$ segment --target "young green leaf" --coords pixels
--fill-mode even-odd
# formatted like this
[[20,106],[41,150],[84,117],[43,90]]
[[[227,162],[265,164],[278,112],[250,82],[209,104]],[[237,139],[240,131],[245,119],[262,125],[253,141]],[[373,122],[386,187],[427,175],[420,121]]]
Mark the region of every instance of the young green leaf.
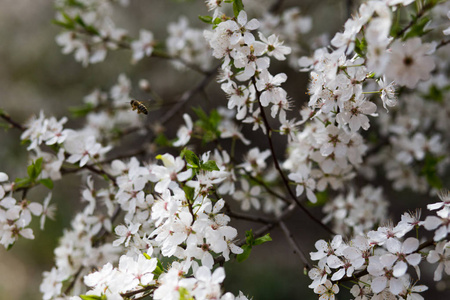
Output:
[[213,20],[211,16],[205,15],[207,16],[199,16],[199,19],[205,23],[209,24],[213,24]]
[[242,11],[244,8],[244,6],[242,0],[234,0],[233,5],[233,9],[234,15],[236,18],[239,14],[241,10]]
[[106,296],[104,295],[100,296],[94,295],[80,295],[80,298],[84,300],[107,300]]
[[191,202],[195,201],[194,200],[195,194],[195,189],[187,186],[183,186],[183,189],[185,193],[187,199]]
[[29,186],[31,183],[31,182],[30,178],[16,178],[15,180],[15,184],[14,188],[16,189]]
[[262,244],[266,242],[272,241],[272,240],[269,233],[267,233],[267,234],[263,236],[256,239],[255,238],[254,245],[258,245]]
[[185,148],[182,152],[182,154],[185,158],[187,163],[192,167],[197,169],[198,168],[200,167],[200,161],[197,155],[193,152]]
[[200,169],[207,171],[220,171],[220,170],[217,165],[215,161],[211,160],[208,161],[204,163],[201,163]]
[[40,183],[49,189],[53,189],[54,183],[53,185],[53,181],[49,178],[45,178],[47,179],[43,179],[39,180],[39,184]]
[[243,253],[237,255],[237,260],[238,262],[242,262],[246,260],[249,256],[251,252],[252,248],[252,247],[246,244],[241,247],[243,249]]

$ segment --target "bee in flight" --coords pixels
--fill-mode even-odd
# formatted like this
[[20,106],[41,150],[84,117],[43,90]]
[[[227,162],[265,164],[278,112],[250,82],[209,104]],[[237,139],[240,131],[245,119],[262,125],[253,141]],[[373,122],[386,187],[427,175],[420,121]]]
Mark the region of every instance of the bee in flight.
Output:
[[135,100],[131,100],[131,102],[130,103],[133,111],[136,110],[138,114],[142,113],[146,115],[148,114],[148,110],[146,106],[140,101]]

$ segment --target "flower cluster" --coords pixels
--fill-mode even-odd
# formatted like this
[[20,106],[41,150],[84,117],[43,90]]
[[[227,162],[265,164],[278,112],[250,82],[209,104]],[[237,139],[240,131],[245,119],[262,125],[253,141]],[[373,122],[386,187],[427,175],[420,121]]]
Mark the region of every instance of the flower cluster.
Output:
[[[395,226],[380,226],[376,230],[360,233],[346,243],[340,235],[335,236],[330,243],[320,239],[315,245],[317,252],[310,253],[312,261],[318,261],[317,266],[309,271],[309,276],[313,281],[310,286],[316,292],[324,293],[330,289],[324,290],[323,285],[331,287],[331,281],[346,281],[346,278],[353,277],[358,278],[359,282],[353,286],[351,292],[358,299],[368,298],[375,299],[381,299],[388,296],[403,299],[411,297],[412,293],[425,291],[428,287],[416,284],[420,277],[420,266],[425,260],[432,264],[440,262],[434,274],[434,281],[441,280],[443,271],[449,274],[448,266],[450,253],[446,250],[449,244],[447,239],[449,231],[447,227],[449,220],[449,192],[444,192],[439,195],[442,201],[437,203],[428,205],[428,210],[437,210],[437,216],[427,216],[424,221],[420,221],[420,213],[414,214],[404,213],[400,222]],[[417,231],[421,228],[434,232],[434,242],[424,242],[420,245],[418,238],[406,236],[413,230]],[[417,280],[412,279],[413,275],[407,272],[414,268]],[[334,290],[335,295],[339,290]]]
[[30,239],[34,239],[33,229],[29,228],[33,215],[40,218],[40,224],[41,230],[43,230],[46,217],[54,218],[54,207],[49,205],[52,195],[51,193],[44,199],[43,204],[36,202],[32,202],[24,198],[20,201],[15,199],[12,194],[15,184],[8,181],[10,177],[5,173],[0,171],[0,244],[9,250],[19,237]]
[[[56,23],[65,29],[56,38],[64,53],[72,53],[85,66],[105,60],[108,50],[130,49],[135,65],[148,56],[168,59],[177,69],[203,76],[201,83],[182,94],[178,102],[165,103],[147,80],[141,79],[139,92],[134,91],[132,81],[123,73],[109,90],[96,89],[84,97],[84,105],[72,109],[74,116],[86,118],[79,129],[68,129],[69,118],[46,117],[42,111],[23,125],[16,123],[0,109],[0,117],[22,132],[21,137],[29,152],[28,176],[9,182],[9,176],[0,171],[0,243],[7,249],[20,237],[34,238],[30,223],[33,216],[40,217],[42,229],[46,218],[54,216],[50,193],[42,204],[28,201],[29,191],[40,184],[53,189],[53,182],[70,173],[82,174],[83,185],[80,200],[85,206],[74,217],[55,248],[55,266],[46,273],[40,288],[44,300],[117,299],[199,299],[246,300],[242,292],[238,296],[222,291],[225,275],[223,264],[235,258],[240,261],[248,257],[252,248],[270,239],[266,234],[274,227],[280,226],[304,264],[312,281],[309,287],[323,299],[334,299],[340,290],[339,284],[352,281],[351,294],[357,299],[421,299],[426,286],[419,284],[424,263],[436,264],[433,280],[442,281],[444,272],[450,276],[450,193],[439,192],[440,202],[427,206],[434,213],[422,220],[420,212],[404,213],[395,225],[388,223],[388,192],[407,190],[433,195],[444,186],[441,178],[448,176],[449,102],[448,20],[450,4],[437,1],[417,1],[415,11],[411,0],[366,0],[329,42],[323,34],[307,43],[304,35],[312,31],[312,19],[297,8],[282,9],[282,0],[262,13],[263,2],[252,0],[254,11],[241,0],[209,0],[204,2],[213,15],[200,17],[211,29],[192,29],[186,16],[168,25],[164,48],[159,46],[152,31],[141,29],[136,40],[113,23],[113,4],[128,5],[127,0],[56,0]],[[309,258],[316,264],[312,268],[283,221],[298,208],[317,224],[334,235],[332,241],[318,240]],[[222,96],[227,101],[206,113],[201,107],[179,114],[180,122],[174,120],[181,107],[198,94],[207,94],[206,85],[216,73]],[[308,98],[304,104],[294,89],[287,91],[288,73],[271,71],[285,63],[299,72],[309,72]],[[249,230],[240,241],[232,218],[265,224],[256,234]],[[144,94],[153,99],[145,114],[156,115],[148,119],[130,108],[130,104]],[[304,203],[305,199],[323,207],[324,218],[313,216]],[[249,138],[242,129],[246,125],[265,139]],[[403,25],[403,16],[413,13],[411,20]],[[168,124],[180,125],[177,130],[165,130]],[[221,60],[220,67],[212,67],[214,58]],[[22,200],[18,201],[17,192],[22,192]]]
[[[80,267],[100,267],[106,263],[100,271],[85,277],[85,284],[93,288],[88,294],[114,298],[126,293],[135,291],[147,287],[155,289],[155,296],[170,287],[174,289],[170,293],[183,293],[191,289],[192,295],[209,293],[208,289],[212,289],[220,296],[220,288],[213,288],[212,282],[201,289],[198,284],[187,284],[194,279],[182,279],[192,270],[196,272],[196,279],[200,281],[205,280],[221,283],[225,274],[215,276],[223,271],[216,270],[212,276],[208,275],[213,267],[215,256],[220,255],[227,262],[230,258],[230,253],[241,254],[243,250],[233,243],[237,235],[236,229],[227,225],[231,218],[220,212],[225,204],[223,199],[213,200],[208,198],[213,186],[225,180],[228,175],[226,171],[214,170],[210,171],[204,170],[197,174],[179,157],[166,154],[157,157],[163,164],[150,163],[142,167],[136,157],[127,162],[115,159],[106,170],[114,177],[114,184],[105,189],[95,189],[92,179],[88,179],[87,188],[81,193],[87,204],[84,211],[77,216],[72,225],[73,230],[65,232],[60,245],[56,250],[56,268],[44,274],[45,278],[41,288],[45,299],[51,299],[61,293],[61,282],[74,275]],[[127,213],[124,216],[125,225],[119,225],[113,229],[118,238],[114,242],[97,247],[90,242],[97,239],[102,232],[111,232],[111,219],[118,208]],[[158,284],[152,281],[157,259],[163,257],[177,258],[167,272],[160,270]],[[118,260],[117,254],[125,250],[127,254],[120,256],[118,269],[114,269],[109,262]],[[166,281],[176,275],[180,282],[175,287],[173,281]],[[202,163],[206,165],[209,154],[202,156]],[[102,206],[106,206],[107,215],[101,214]],[[186,291],[179,290],[178,286],[184,287]],[[155,188],[147,190],[150,184]]]

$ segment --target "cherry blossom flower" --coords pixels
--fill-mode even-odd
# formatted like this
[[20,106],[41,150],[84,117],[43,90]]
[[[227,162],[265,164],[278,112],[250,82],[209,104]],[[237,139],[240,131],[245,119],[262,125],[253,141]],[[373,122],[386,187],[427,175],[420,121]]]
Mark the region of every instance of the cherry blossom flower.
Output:
[[153,37],[153,33],[147,30],[141,29],[140,32],[139,40],[134,41],[131,43],[131,47],[133,51],[133,62],[135,63],[140,60],[145,56],[151,56],[154,46],[155,42]]
[[314,287],[314,292],[321,295],[319,299],[322,300],[333,300],[335,299],[335,295],[339,292],[339,288],[337,284],[332,284],[330,280],[328,280],[322,285],[320,285],[315,288]]
[[447,275],[450,275],[450,249],[448,246],[448,241],[444,240],[436,244],[435,249],[430,251],[427,257],[427,261],[432,264],[439,262],[438,266],[435,271],[433,281],[440,281],[442,278],[442,273],[444,270]]
[[407,40],[403,45],[401,41],[397,40],[392,44],[391,49],[389,66],[386,70],[386,76],[394,81],[399,85],[403,85],[409,88],[414,88],[420,80],[426,80],[430,78],[431,71],[435,68],[435,64],[433,58],[427,55],[430,50],[430,46],[422,43],[418,37]]
[[290,47],[284,46],[283,47],[284,42],[283,41],[279,41],[279,37],[275,34],[270,35],[267,39],[260,31],[259,33],[259,37],[261,41],[267,45],[267,52],[269,56],[273,56],[278,60],[282,61],[286,59],[284,55],[289,55],[292,51]]
[[249,210],[252,205],[255,209],[259,210],[261,206],[258,198],[257,198],[261,193],[261,187],[256,185],[250,188],[250,186],[247,180],[241,179],[241,182],[240,180],[242,190],[237,191],[233,194],[233,198],[238,201],[241,202],[241,209],[245,211]]
[[243,10],[241,10],[237,18],[237,22],[231,21],[227,21],[231,23],[229,23],[229,30],[233,33],[230,38],[230,42],[233,46],[238,43],[243,36],[244,42],[248,45],[252,44],[255,40],[253,35],[249,31],[255,30],[259,28],[260,24],[257,19],[253,19],[247,22],[247,13]]

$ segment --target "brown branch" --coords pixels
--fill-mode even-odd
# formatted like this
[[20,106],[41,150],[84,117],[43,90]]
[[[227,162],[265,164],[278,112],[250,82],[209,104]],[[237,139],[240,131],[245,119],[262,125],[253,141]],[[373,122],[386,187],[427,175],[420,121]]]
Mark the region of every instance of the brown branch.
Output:
[[206,74],[203,79],[197,86],[192,89],[187,91],[183,94],[178,102],[164,115],[162,117],[160,120],[161,124],[166,124],[193,96],[197,93],[204,89],[216,73],[219,67],[218,65],[211,70],[206,72]]
[[450,39],[446,40],[443,39],[436,47],[436,49],[438,49],[450,43]]
[[303,262],[304,266],[307,270],[311,269],[311,266],[302,250],[299,247],[294,239],[293,235],[292,234],[287,227],[283,221],[282,220],[279,224],[289,243],[293,249],[295,254],[297,254],[302,262]]
[[415,24],[417,20],[421,18],[426,12],[434,7],[434,4],[429,2],[427,4],[423,6],[421,10],[418,12],[416,16],[414,16],[412,20],[401,30],[395,35],[394,40],[401,37],[409,29]]
[[[310,218],[324,229],[330,234],[335,235],[334,231],[326,225],[320,220],[310,213],[308,209],[298,200],[296,196],[290,188],[289,183],[280,166],[277,158],[272,139],[271,135],[273,131],[269,123],[260,100],[260,93],[256,88],[256,95],[258,102],[262,118],[267,131],[266,135],[268,140],[269,146],[274,163],[275,167],[280,175],[286,189],[291,197],[297,204],[306,214]],[[252,82],[256,87],[256,81],[255,77],[252,77]]]
[[229,216],[237,219],[249,221],[258,223],[269,224],[273,223],[274,221],[260,216],[256,216],[244,214],[236,212],[231,212],[233,211],[229,210],[225,213]]
[[249,172],[245,170],[244,171],[248,177],[252,180],[256,182],[265,188],[268,193],[278,198],[284,202],[288,204],[292,203],[285,197],[272,190],[263,180],[261,180],[254,176]]
[[84,167],[94,173],[98,174],[99,175],[105,176],[112,181],[112,182],[117,188],[117,184],[115,180],[115,177],[110,174],[107,172],[103,170],[100,170],[91,165],[87,165]]
[[[263,236],[269,232],[274,228],[283,220],[292,214],[297,206],[295,205],[297,204],[293,203],[292,204],[288,206],[284,212],[273,222],[262,227],[256,231],[255,230],[254,237],[257,238]],[[243,239],[236,243],[236,245],[241,246],[245,244],[245,239]]]
[[[169,60],[173,60],[179,62],[185,66],[195,71],[206,75],[208,72],[203,70],[196,65],[188,62],[181,58],[182,57],[177,57],[170,55],[163,51],[157,49],[153,49],[151,57],[155,57]],[[107,36],[102,36],[93,32],[84,29],[80,29],[73,31],[76,33],[82,34],[90,36],[100,37],[103,43],[113,43],[117,46],[122,49],[131,50],[130,43],[122,40],[114,40]]]
[[25,126],[24,128],[22,125],[15,121],[11,119],[11,117],[7,114],[3,112],[0,112],[0,117],[6,121],[10,124],[11,124],[11,126],[20,130],[23,131],[25,130]]
[[150,291],[156,288],[155,286],[149,286],[142,288],[138,290],[133,291],[125,293],[120,293],[121,296],[125,298],[128,298],[135,295],[140,293],[144,293],[148,291]]

